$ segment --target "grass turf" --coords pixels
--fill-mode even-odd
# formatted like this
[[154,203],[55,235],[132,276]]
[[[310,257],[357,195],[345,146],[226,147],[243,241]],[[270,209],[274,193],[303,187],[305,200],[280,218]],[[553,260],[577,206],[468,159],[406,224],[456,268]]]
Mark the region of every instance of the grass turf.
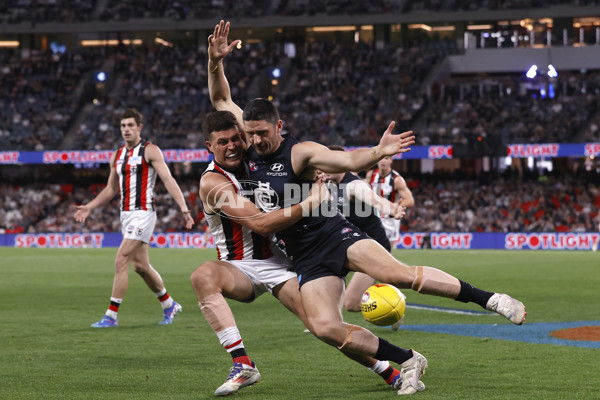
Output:
[[[215,250],[184,250],[150,249],[151,262],[162,275],[170,294],[185,307],[172,326],[157,326],[162,314],[158,302],[134,272],[130,273],[129,289],[119,313],[119,328],[96,330],[88,326],[101,317],[107,306],[113,274],[112,267],[115,249],[62,250],[0,248],[1,303],[0,314],[0,399],[210,399],[214,390],[227,376],[231,361],[200,313],[188,277],[201,262],[215,257]],[[408,331],[394,332],[365,323],[360,314],[346,313],[346,321],[370,328],[375,334],[403,347],[417,349],[429,359],[430,367],[424,379],[428,389],[414,396],[424,399],[600,399],[600,350]],[[371,399],[392,398],[397,395],[379,378],[303,331],[303,325],[270,295],[264,295],[251,304],[230,302],[249,354],[261,371],[262,382],[237,393],[237,398],[268,399]],[[395,251],[395,256],[410,264],[439,266],[446,271],[481,288],[508,293],[523,300],[527,307],[527,323],[600,319],[600,278],[598,254],[589,252],[527,251],[415,251]],[[508,323],[495,316],[471,316],[407,309],[405,324],[480,324]],[[405,291],[408,302],[471,309],[480,307]]]

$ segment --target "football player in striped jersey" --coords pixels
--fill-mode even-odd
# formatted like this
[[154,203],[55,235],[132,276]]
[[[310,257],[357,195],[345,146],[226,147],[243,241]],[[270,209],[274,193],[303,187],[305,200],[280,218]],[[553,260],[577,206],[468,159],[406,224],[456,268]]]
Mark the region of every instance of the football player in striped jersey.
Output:
[[132,263],[135,272],[139,274],[158,299],[163,309],[163,318],[158,324],[167,325],[172,323],[175,316],[180,312],[182,307],[170,297],[160,275],[150,264],[148,253],[149,244],[156,221],[156,214],[154,206],[154,187],[157,174],[181,210],[185,223],[186,229],[190,229],[194,222],[181,191],[164,160],[161,150],[155,145],[142,138],[143,115],[135,109],[128,109],[120,116],[120,131],[125,143],[112,154],[110,161],[110,172],[107,185],[93,200],[84,205],[78,205],[74,217],[76,221],[83,223],[94,209],[112,200],[116,194],[120,192],[120,217],[123,239],[117,252],[115,262],[115,272],[109,307],[102,318],[91,326],[95,328],[106,328],[118,326],[117,314],[128,287],[128,268]]

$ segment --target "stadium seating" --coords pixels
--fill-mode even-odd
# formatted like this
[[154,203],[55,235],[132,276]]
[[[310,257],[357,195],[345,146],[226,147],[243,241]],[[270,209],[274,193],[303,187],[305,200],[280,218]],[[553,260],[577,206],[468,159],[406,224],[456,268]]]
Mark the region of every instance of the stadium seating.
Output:
[[[402,219],[403,229],[412,232],[574,232],[595,231],[597,226],[594,220],[600,212],[600,190],[593,183],[594,175],[581,170],[575,175],[550,174],[540,177],[536,175],[522,177],[517,174],[468,176],[464,175],[417,175],[406,178],[415,198],[415,207],[409,209],[406,218]],[[89,202],[103,187],[103,182],[85,185],[30,183],[19,186],[0,184],[0,230],[7,232],[106,232],[119,231],[118,198],[101,208],[94,210],[84,228],[73,220],[74,205]],[[160,182],[157,186],[156,207],[158,217],[156,232],[178,231],[183,229],[183,220],[173,200]],[[180,181],[180,185],[196,223],[194,230],[206,230],[206,225],[197,196],[198,186],[196,179]]]
[[[414,129],[418,134],[418,145],[449,144],[462,145],[479,141],[490,147],[510,143],[563,142],[584,141],[594,137],[592,119],[598,110],[596,98],[600,92],[600,73],[592,71],[585,73],[562,71],[553,83],[554,99],[550,94],[527,88],[532,85],[523,75],[503,74],[480,76],[450,76],[428,88],[424,83],[431,69],[449,55],[458,52],[454,41],[431,41],[404,45],[390,43],[379,47],[361,42],[357,44],[307,43],[293,60],[287,60],[278,46],[250,46],[231,55],[226,64],[233,97],[242,106],[252,98],[273,95],[281,113],[286,129],[302,139],[351,146],[372,145],[391,120],[395,120],[399,130]],[[86,49],[57,54],[32,52],[25,58],[14,50],[0,53],[4,66],[1,75],[4,95],[0,101],[0,137],[5,138],[0,146],[4,150],[93,149],[99,150],[114,149],[121,143],[118,127],[118,116],[128,107],[137,107],[145,116],[144,136],[164,148],[203,148],[201,124],[205,115],[212,110],[207,92],[206,53],[192,46],[165,47],[157,45],[150,47],[134,47],[108,52]],[[95,93],[92,71],[104,65],[113,82],[101,93]],[[284,75],[274,87],[266,77],[273,65],[285,64]]]
[[64,54],[54,54],[50,52],[32,51],[21,52],[6,50],[0,52],[0,80],[2,95],[0,99],[0,150],[41,150],[56,149],[62,141],[84,92],[78,86],[88,78],[86,73],[101,63],[101,54],[98,50],[82,49]]
[[454,77],[447,79],[440,89],[443,93],[438,99],[429,104],[422,117],[413,127],[422,134],[417,139],[423,144],[433,144],[446,143],[463,144],[492,139],[493,144],[574,142],[587,140],[582,132],[598,109],[597,100],[600,90],[600,74],[595,72],[590,74],[566,73],[553,85],[554,98],[549,98],[547,82],[542,92],[538,89],[532,90],[526,88],[532,84],[522,75],[497,75],[478,77]]

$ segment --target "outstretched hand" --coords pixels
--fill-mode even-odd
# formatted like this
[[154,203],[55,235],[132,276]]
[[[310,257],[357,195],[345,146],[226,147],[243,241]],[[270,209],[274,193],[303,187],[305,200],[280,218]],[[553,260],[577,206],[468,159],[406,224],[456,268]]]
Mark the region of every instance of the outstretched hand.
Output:
[[208,53],[210,61],[219,61],[229,54],[241,41],[239,40],[235,40],[228,44],[228,38],[230,22],[225,23],[222,19],[215,27],[214,32],[208,38]]
[[394,135],[392,132],[395,126],[395,122],[392,121],[384,133],[377,147],[377,153],[383,157],[396,155],[394,154],[405,153],[411,150],[409,146],[415,143],[415,136],[413,135],[413,131],[408,131]]
[[402,219],[405,215],[406,211],[406,207],[402,206],[398,203],[392,203],[393,207],[390,216],[397,220],[398,220]]
[[77,209],[77,210],[74,215],[75,220],[78,222],[84,223],[86,219],[89,215],[91,211],[87,205],[79,205],[74,207]]

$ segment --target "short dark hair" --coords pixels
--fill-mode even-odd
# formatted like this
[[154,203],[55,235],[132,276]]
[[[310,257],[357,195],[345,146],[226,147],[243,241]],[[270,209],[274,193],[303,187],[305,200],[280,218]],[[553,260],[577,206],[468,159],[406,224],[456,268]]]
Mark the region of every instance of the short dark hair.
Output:
[[143,116],[139,111],[134,108],[129,108],[124,112],[122,113],[120,117],[120,122],[124,119],[130,118],[134,118],[135,121],[137,125],[141,125],[143,122]]
[[228,111],[215,111],[207,116],[203,124],[203,132],[206,140],[210,140],[212,132],[215,132],[228,130],[234,127],[240,128],[236,116],[232,112]]
[[259,121],[264,120],[270,123],[276,124],[280,119],[278,111],[274,104],[270,101],[266,99],[262,98],[257,98],[247,103],[247,104],[243,111],[243,121]]
[[335,151],[345,151],[345,148],[343,146],[335,144],[331,144],[326,147],[329,149]]

